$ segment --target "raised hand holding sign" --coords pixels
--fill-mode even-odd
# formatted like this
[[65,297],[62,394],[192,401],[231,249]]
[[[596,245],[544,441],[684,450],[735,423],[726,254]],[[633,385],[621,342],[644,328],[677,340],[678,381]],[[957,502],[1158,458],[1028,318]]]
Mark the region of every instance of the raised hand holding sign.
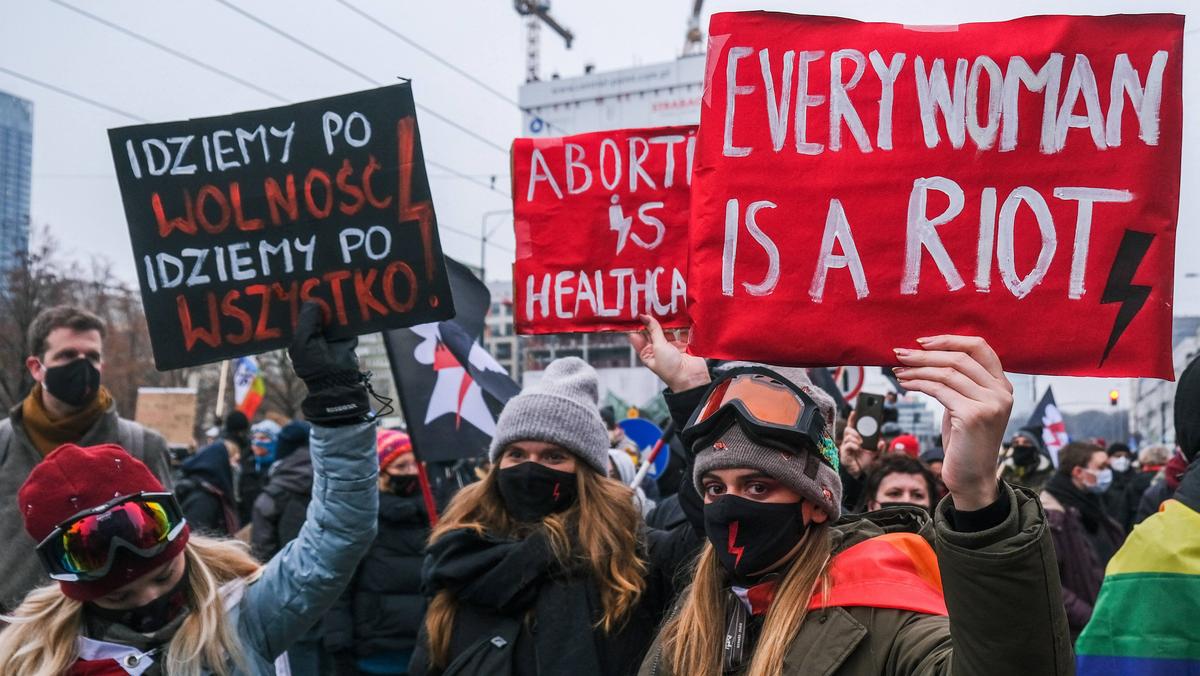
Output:
[[407,83],[365,92],[229,116],[114,129],[109,134],[126,213],[157,367],[169,369],[257,353],[287,345],[303,302],[315,301],[329,318],[328,334],[341,337],[446,319],[454,314],[421,147],[411,86]]

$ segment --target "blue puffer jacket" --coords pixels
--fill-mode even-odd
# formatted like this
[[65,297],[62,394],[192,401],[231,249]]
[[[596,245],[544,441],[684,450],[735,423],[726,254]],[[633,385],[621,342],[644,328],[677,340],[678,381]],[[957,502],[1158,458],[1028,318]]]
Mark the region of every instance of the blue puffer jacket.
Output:
[[353,575],[358,563],[376,537],[378,505],[376,439],[373,423],[333,428],[313,425],[310,446],[314,475],[312,499],[308,507],[306,520],[298,536],[269,561],[260,578],[246,587],[243,599],[230,611],[246,647],[253,674],[273,674],[273,661],[316,623],[334,603]]
[[[378,504],[376,440],[373,424],[332,428],[313,426],[310,446],[314,475],[312,499],[300,534],[268,562],[257,580],[248,584],[238,581],[222,588],[222,596],[243,646],[249,669],[233,671],[240,675],[255,676],[276,674],[275,661],[328,611],[349,581],[376,534]],[[81,638],[81,657],[86,658],[89,653],[115,659],[118,663],[131,656],[134,661],[145,656],[130,648]]]

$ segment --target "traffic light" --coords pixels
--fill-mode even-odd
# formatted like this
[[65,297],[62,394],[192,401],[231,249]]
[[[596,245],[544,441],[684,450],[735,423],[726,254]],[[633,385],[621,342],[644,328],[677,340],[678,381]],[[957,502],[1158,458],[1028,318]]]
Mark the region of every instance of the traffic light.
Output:
[[1113,389],[1109,392],[1110,406],[1118,406],[1119,395],[1119,391],[1117,389]]

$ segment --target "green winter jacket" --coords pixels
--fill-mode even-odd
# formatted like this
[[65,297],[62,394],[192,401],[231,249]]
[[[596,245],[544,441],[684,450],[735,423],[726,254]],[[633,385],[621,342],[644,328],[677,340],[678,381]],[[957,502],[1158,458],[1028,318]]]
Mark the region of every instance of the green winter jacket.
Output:
[[[933,520],[912,510],[892,509],[842,520],[835,527],[833,537],[834,554],[873,537],[894,532],[916,532],[929,541],[936,551],[949,617],[895,609],[856,607],[819,609],[809,612],[784,661],[783,676],[1061,676],[1074,674],[1073,654],[1062,600],[1053,545],[1040,502],[1031,491],[1002,484],[1002,498],[1010,502],[1009,514],[999,526],[980,532],[966,533],[953,530],[949,497],[940,503]],[[639,676],[691,676],[673,673],[662,663],[657,640],[640,669]]]

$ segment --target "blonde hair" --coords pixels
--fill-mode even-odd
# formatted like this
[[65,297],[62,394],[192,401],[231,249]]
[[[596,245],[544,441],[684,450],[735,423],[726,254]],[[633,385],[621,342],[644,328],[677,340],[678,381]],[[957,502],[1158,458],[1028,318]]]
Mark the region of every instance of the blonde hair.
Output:
[[[711,543],[706,543],[695,565],[693,581],[684,591],[679,609],[663,626],[659,636],[659,656],[673,673],[679,676],[718,676],[722,674],[728,579]],[[784,659],[806,616],[811,597],[818,585],[828,594],[827,568],[831,551],[830,531],[827,525],[813,525],[806,534],[798,552],[783,575],[767,613],[747,671],[747,676],[782,676]]]
[[[229,620],[219,590],[223,584],[239,578],[251,582],[261,574],[262,566],[250,554],[245,544],[232,540],[218,540],[192,534],[183,552],[187,565],[189,613],[168,645],[162,671],[173,676],[199,676],[204,668],[220,676],[230,676],[236,668],[246,668],[246,661],[242,646]],[[77,658],[77,640],[82,626],[83,604],[64,595],[56,583],[32,590],[11,616],[0,617],[10,625],[0,633],[0,661],[6,672],[28,676],[58,676],[69,671]]]
[[[548,515],[541,523],[556,558],[564,567],[580,560],[587,565],[599,589],[603,615],[596,627],[609,634],[620,627],[633,609],[645,588],[646,562],[640,558],[637,546],[641,517],[628,487],[601,475],[582,463],[576,463],[577,503],[565,512]],[[498,468],[494,466],[482,480],[463,488],[453,499],[429,537],[431,545],[451,531],[461,529],[503,537],[520,538],[529,536],[540,525],[519,523],[510,517],[504,505],[497,483]],[[457,601],[451,592],[442,589],[434,597],[426,613],[426,627],[429,639],[429,652],[433,666],[443,668],[447,665]]]

